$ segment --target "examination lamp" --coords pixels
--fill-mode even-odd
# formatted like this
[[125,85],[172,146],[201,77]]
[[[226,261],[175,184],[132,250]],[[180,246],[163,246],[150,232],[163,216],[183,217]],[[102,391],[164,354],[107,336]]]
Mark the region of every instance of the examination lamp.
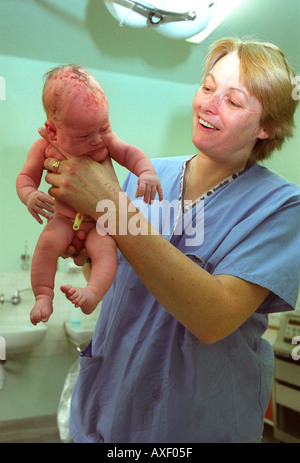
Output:
[[151,27],[161,34],[170,38],[177,39],[188,39],[205,30],[212,16],[215,1],[209,0],[173,0],[151,0],[151,5],[141,0],[137,1],[133,0],[104,0],[105,5],[114,18],[119,21],[120,26],[145,27]]

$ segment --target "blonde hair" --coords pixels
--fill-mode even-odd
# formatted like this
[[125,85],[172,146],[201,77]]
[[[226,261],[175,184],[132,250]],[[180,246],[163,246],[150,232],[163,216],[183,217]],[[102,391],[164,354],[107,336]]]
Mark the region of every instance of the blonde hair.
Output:
[[87,105],[91,102],[96,100],[102,102],[107,106],[107,101],[104,93],[100,85],[96,79],[84,69],[76,65],[72,64],[68,65],[57,66],[46,73],[44,77],[45,82],[43,87],[42,100],[44,108],[48,118],[58,120],[62,118],[63,111],[66,105],[66,98],[70,98],[74,100],[80,95]]
[[273,44],[249,40],[244,40],[233,38],[226,38],[217,41],[212,46],[206,61],[205,74],[207,74],[220,59],[230,53],[236,52],[240,60],[240,73],[241,81],[251,95],[256,97],[262,105],[263,110],[260,122],[261,127],[269,134],[269,138],[265,139],[258,139],[249,158],[248,163],[250,165],[257,161],[261,161],[268,158],[275,149],[280,149],[285,139],[292,136],[294,125],[294,115],[298,102],[293,96],[293,90],[295,85],[293,81],[295,74],[288,63],[283,52]]

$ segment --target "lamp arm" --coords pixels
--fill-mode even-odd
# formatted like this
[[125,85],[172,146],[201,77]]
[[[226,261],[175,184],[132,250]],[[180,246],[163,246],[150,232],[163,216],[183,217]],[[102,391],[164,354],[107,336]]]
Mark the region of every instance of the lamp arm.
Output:
[[[162,20],[164,16],[167,16],[169,19],[191,21],[195,20],[197,14],[193,11],[183,12],[184,13],[170,11],[158,8],[141,0],[138,1],[134,0],[125,0],[125,2],[131,6],[133,11],[135,11],[139,13],[143,13],[147,12],[148,18],[151,22],[156,24]],[[214,3],[213,0],[209,6],[211,7]],[[114,0],[114,3],[118,3],[118,0]],[[124,0],[119,3],[125,4],[124,3]],[[138,11],[140,9],[143,11]]]
[[196,18],[196,14],[194,11],[182,12],[184,13],[179,12],[175,12],[162,9],[160,9],[143,1],[128,0],[132,3],[135,4],[140,7],[145,9],[147,12],[151,13],[155,13],[155,15],[173,17],[177,19],[188,20],[193,20]]

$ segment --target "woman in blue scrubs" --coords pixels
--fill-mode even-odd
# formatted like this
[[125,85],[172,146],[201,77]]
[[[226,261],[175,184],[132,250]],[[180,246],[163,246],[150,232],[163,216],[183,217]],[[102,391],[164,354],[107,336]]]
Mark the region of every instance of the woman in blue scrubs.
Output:
[[266,158],[291,135],[297,101],[293,97],[293,74],[282,52],[273,45],[225,38],[214,44],[208,57],[203,83],[196,93],[193,105],[193,142],[197,150],[196,155],[153,160],[154,165],[163,187],[164,202],[146,206],[134,203],[136,180],[131,173],[121,190],[109,160],[99,165],[87,159],[84,166],[75,159],[61,162],[58,173],[53,172],[53,159],[46,159],[47,181],[53,185],[48,193],[97,220],[103,220],[103,213],[95,211],[98,201],[110,200],[116,210],[116,222],[107,224],[107,230],[115,239],[119,250],[117,275],[111,288],[105,296],[93,339],[81,356],[81,366],[71,404],[70,432],[75,442],[131,443],[260,442],[264,416],[269,400],[273,369],[273,349],[262,336],[267,327],[268,313],[291,310],[295,307],[299,287],[300,189],[257,163]]

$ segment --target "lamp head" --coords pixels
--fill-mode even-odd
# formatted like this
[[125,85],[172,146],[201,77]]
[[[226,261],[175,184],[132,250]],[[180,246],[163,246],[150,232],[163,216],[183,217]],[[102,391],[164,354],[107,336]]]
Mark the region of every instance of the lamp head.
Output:
[[187,39],[197,34],[206,28],[212,16],[212,6],[214,2],[211,0],[185,0],[184,6],[182,0],[151,0],[151,5],[143,1],[127,0],[103,0],[113,17],[119,21],[120,25],[125,25],[133,27],[151,27],[161,34],[170,38],[177,39]]

